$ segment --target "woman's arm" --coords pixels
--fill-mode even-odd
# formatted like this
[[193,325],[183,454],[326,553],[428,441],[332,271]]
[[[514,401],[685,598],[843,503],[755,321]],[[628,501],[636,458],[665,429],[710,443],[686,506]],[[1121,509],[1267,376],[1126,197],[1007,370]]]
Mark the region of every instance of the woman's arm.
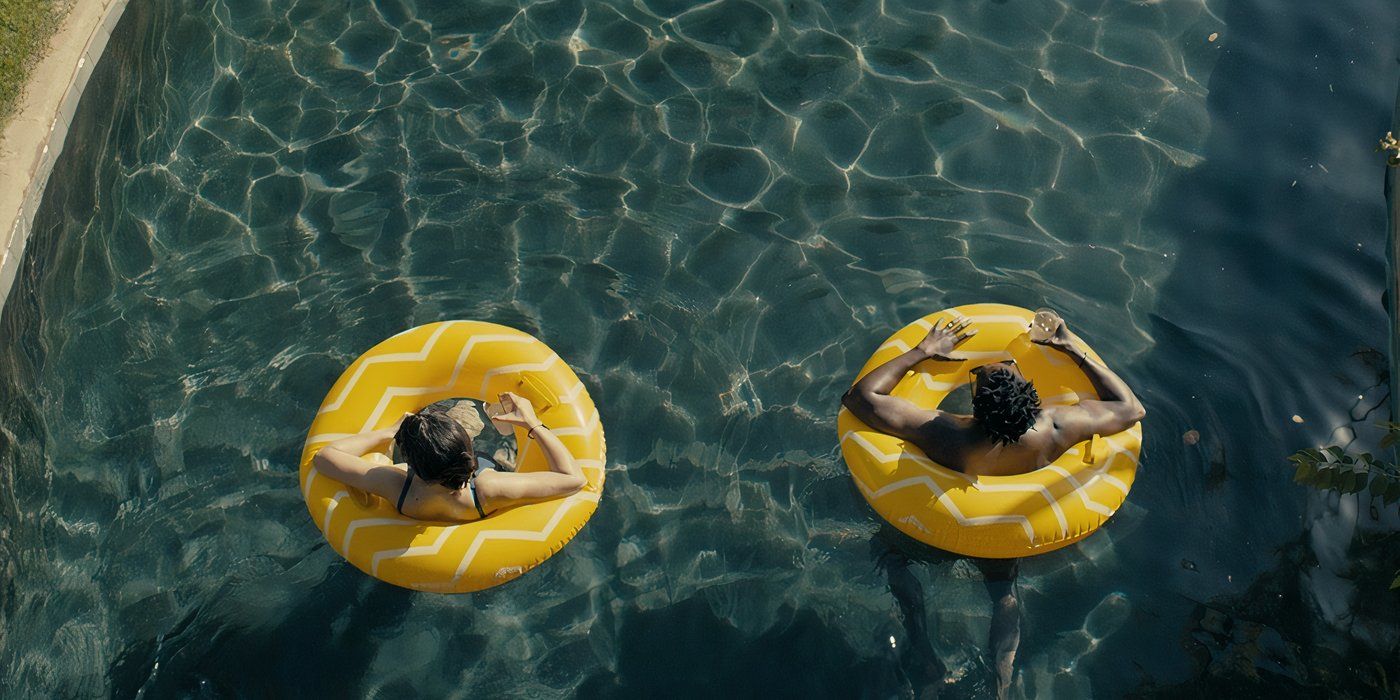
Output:
[[318,457],[329,450],[358,457],[367,453],[377,446],[393,439],[397,431],[397,425],[384,429],[366,432],[338,439],[328,444],[318,453]]
[[366,432],[342,438],[328,444],[315,454],[312,465],[323,474],[344,484],[369,491],[386,498],[392,498],[401,487],[404,476],[402,471],[396,468],[378,465],[366,460],[362,456],[376,447],[393,439],[401,420],[385,429]]
[[488,500],[553,498],[572,494],[587,486],[587,481],[568,449],[556,435],[536,417],[532,406],[528,400],[515,394],[507,393],[501,396],[502,403],[507,409],[507,413],[496,416],[495,420],[525,427],[529,438],[534,439],[543,452],[551,471],[526,473],[494,472],[485,480],[478,479],[478,492]]
[[918,429],[936,417],[939,411],[923,409],[904,399],[893,397],[890,393],[907,372],[920,362],[931,359],[941,361],[960,361],[964,358],[951,355],[954,348],[972,336],[976,331],[964,332],[971,321],[965,319],[940,326],[936,323],[924,340],[914,348],[881,365],[861,378],[842,398],[842,404],[858,418],[878,431],[905,439],[916,439]]

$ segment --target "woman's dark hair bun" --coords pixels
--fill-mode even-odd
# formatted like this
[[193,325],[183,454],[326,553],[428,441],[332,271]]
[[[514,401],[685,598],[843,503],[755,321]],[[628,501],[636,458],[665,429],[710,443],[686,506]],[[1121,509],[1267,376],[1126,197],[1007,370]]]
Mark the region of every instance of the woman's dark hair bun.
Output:
[[405,417],[394,439],[400,454],[419,478],[455,489],[464,487],[475,470],[474,452],[471,438],[461,424],[441,410],[435,410],[436,404]]

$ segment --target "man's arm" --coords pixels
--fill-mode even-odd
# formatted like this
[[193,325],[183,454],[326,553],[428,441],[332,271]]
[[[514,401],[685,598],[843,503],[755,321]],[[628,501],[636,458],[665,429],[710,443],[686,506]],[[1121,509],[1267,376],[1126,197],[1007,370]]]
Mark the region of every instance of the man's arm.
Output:
[[920,362],[931,359],[942,361],[960,361],[965,358],[951,356],[953,349],[977,332],[964,332],[971,321],[965,319],[940,326],[936,324],[923,341],[910,350],[884,363],[860,379],[842,398],[842,404],[863,422],[881,432],[908,440],[916,439],[919,428],[938,416],[939,411],[923,409],[904,399],[889,394],[907,372]]
[[1073,342],[1075,338],[1064,325],[1045,344],[1069,355],[1083,370],[1098,395],[1099,400],[1087,400],[1060,410],[1056,416],[1056,426],[1071,444],[1090,438],[1094,434],[1109,435],[1124,431],[1145,417],[1145,408],[1125,381],[1106,366],[1095,361]]

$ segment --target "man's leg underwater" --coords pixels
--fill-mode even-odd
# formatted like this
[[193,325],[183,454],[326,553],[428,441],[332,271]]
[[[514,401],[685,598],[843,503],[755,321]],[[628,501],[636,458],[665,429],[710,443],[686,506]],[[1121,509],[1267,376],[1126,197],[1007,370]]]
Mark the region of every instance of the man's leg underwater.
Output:
[[906,639],[904,648],[900,650],[900,662],[914,687],[916,694],[923,695],[921,689],[936,689],[941,687],[947,668],[938,657],[931,644],[930,632],[926,624],[927,614],[923,587],[912,569],[912,561],[906,554],[885,543],[878,534],[872,541],[877,567],[885,573],[890,591],[897,603]]
[[993,606],[989,637],[989,649],[996,675],[997,697],[1002,699],[1006,696],[1013,678],[1013,666],[1020,639],[1020,608],[1016,585],[1019,569],[1019,559],[974,559],[984,576],[984,583]]

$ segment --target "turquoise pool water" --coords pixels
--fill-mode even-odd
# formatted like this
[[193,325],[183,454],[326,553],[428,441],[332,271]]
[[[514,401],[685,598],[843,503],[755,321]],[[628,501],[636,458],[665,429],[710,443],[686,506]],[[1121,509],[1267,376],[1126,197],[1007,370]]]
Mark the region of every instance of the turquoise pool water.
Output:
[[[1396,643],[1395,615],[1324,565],[1345,537],[1329,504],[1292,486],[1283,456],[1375,417],[1385,339],[1381,159],[1369,150],[1389,123],[1396,77],[1396,8],[1375,0],[1279,6],[1250,0],[1134,2],[539,2],[256,3],[134,0],[85,98],[3,315],[0,354],[0,686],[7,696],[331,694],[504,696],[682,694],[897,696],[920,692],[900,655],[910,646],[877,560],[877,521],[848,480],[834,440],[837,398],[881,338],[929,310],[979,300],[1057,307],[1138,390],[1149,409],[1144,466],[1129,501],[1101,534],[1022,565],[1023,638],[1013,696],[1060,697],[1234,693],[1310,696],[1323,689],[1375,695]],[[308,519],[293,476],[305,429],[331,381],[361,351],[404,327],[446,318],[479,318],[533,331],[573,365],[600,406],[609,438],[609,487],[593,521],[565,551],[516,583],[467,598],[413,594],[370,580],[337,558]],[[935,652],[950,669],[949,695],[983,697],[989,607],[976,569],[962,563],[917,567]]]

